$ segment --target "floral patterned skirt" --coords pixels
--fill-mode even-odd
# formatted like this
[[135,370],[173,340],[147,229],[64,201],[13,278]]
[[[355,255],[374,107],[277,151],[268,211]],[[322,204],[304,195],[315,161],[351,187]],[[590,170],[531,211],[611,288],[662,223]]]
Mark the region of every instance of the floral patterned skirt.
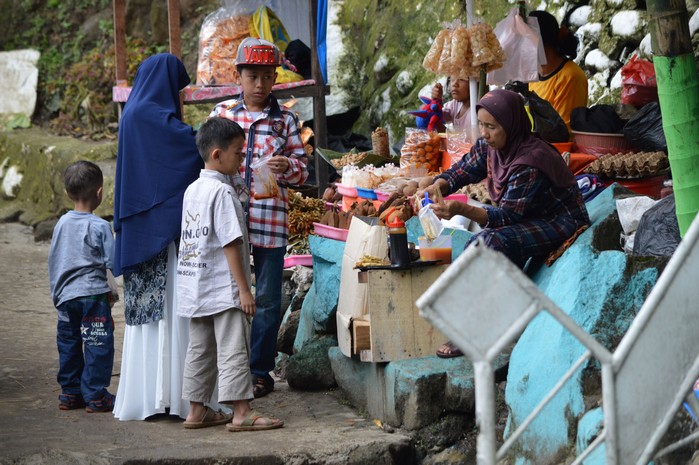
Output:
[[167,281],[168,250],[167,246],[153,258],[140,264],[136,269],[125,273],[123,277],[125,321],[127,325],[140,325],[158,321],[163,318],[165,296]]

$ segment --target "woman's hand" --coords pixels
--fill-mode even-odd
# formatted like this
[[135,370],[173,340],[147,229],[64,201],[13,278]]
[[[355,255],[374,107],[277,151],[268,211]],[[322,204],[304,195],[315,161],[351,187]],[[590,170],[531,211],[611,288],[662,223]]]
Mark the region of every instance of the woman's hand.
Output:
[[449,191],[449,184],[444,178],[439,178],[434,180],[432,184],[428,186],[423,188],[419,188],[416,193],[422,200],[423,196],[426,191],[431,199],[436,199],[438,190],[442,196],[446,196]]
[[434,212],[438,218],[443,219],[450,219],[456,215],[461,215],[466,216],[463,207],[467,205],[462,202],[454,200],[445,200],[440,203],[434,203],[429,206]]
[[289,161],[287,157],[282,155],[276,155],[271,158],[267,163],[271,171],[275,174],[281,174],[287,171],[289,167]]
[[456,215],[460,215],[474,221],[483,227],[487,223],[488,219],[486,209],[478,207],[456,200],[446,200],[441,203],[436,203],[429,205],[440,219],[450,219]]

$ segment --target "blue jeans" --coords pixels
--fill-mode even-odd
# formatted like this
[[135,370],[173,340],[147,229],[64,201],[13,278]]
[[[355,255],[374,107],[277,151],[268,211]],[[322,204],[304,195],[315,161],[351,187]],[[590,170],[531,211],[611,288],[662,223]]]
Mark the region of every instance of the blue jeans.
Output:
[[114,357],[114,325],[110,307],[107,300],[107,294],[77,298],[58,305],[57,342],[59,357],[59,368],[57,378],[64,394],[82,395],[86,402],[102,399],[110,383]]
[[284,256],[286,252],[286,247],[272,248],[252,247],[256,286],[255,302],[256,306],[256,312],[252,320],[250,366],[253,377],[263,378],[268,384],[273,385],[273,380],[269,374],[275,367],[277,337],[281,319],[281,299]]

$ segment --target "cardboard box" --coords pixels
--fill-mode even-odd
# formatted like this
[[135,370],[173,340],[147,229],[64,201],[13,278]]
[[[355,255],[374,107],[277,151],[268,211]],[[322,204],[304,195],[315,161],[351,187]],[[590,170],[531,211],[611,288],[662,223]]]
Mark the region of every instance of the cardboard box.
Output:
[[354,216],[351,222],[342,260],[341,280],[338,307],[336,314],[339,347],[343,354],[349,357],[352,355],[352,318],[361,319],[367,312],[368,296],[366,283],[359,283],[359,270],[353,268],[363,255],[368,255],[388,259],[388,238],[387,227],[377,225],[378,218],[355,217]]

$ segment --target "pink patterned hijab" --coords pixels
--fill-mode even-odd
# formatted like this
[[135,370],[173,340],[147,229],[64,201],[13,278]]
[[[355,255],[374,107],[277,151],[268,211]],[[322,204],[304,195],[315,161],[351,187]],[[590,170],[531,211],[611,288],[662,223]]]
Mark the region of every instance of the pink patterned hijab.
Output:
[[496,202],[500,201],[506,189],[508,180],[521,166],[531,166],[543,172],[556,187],[568,187],[576,184],[575,178],[556,149],[551,145],[531,132],[531,124],[520,95],[511,91],[498,89],[489,92],[483,96],[476,106],[477,111],[482,108],[490,113],[506,132],[506,144],[500,151],[488,146],[488,175],[487,185],[490,196]]

